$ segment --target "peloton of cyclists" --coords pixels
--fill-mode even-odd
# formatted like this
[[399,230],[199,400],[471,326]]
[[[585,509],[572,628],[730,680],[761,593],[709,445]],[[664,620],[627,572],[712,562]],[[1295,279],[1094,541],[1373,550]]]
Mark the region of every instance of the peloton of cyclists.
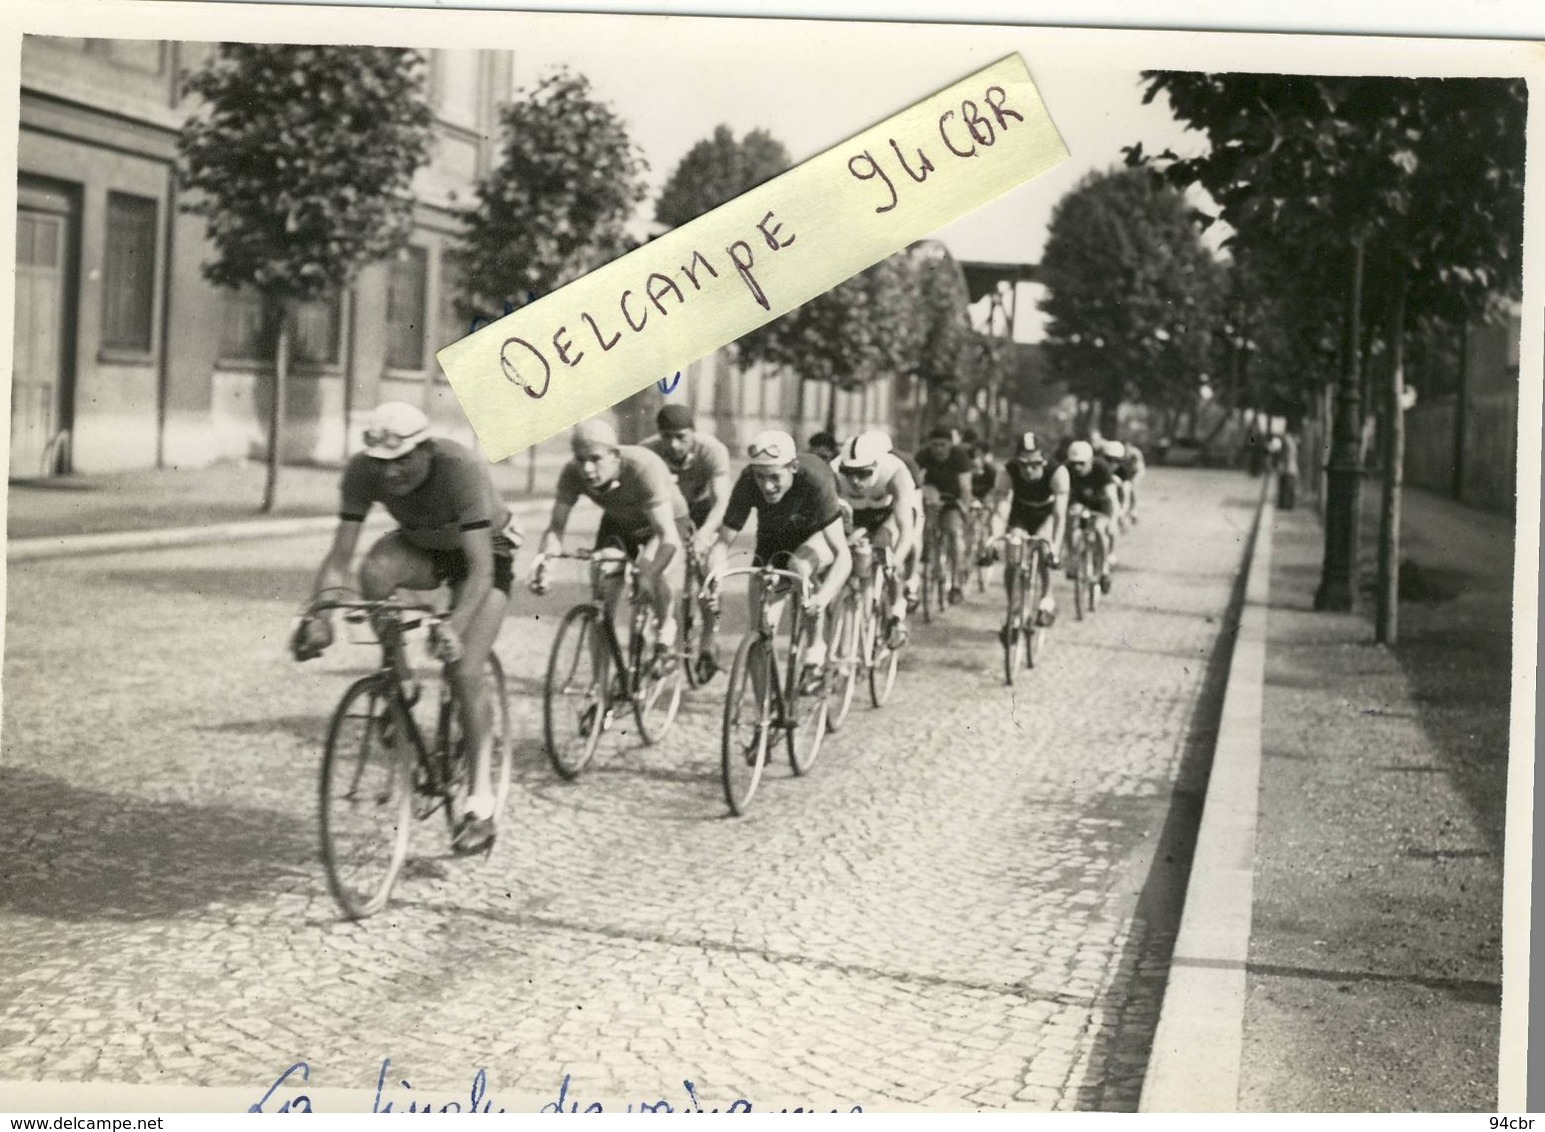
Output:
[[[820,682],[826,654],[824,612],[840,593],[851,571],[851,556],[845,532],[837,485],[831,466],[812,453],[798,453],[792,436],[780,430],[766,430],[753,438],[747,449],[749,463],[734,483],[717,539],[726,552],[754,510],[757,518],[754,564],[776,566],[796,571],[809,584],[807,632],[806,671],[800,675],[803,686],[811,687]],[[754,624],[761,597],[760,581],[753,576],[748,592],[750,618]],[[781,617],[782,602],[772,604],[773,618]]]
[[[1068,468],[1051,461],[1035,433],[1026,431],[1018,438],[1015,456],[1003,465],[993,492],[996,523],[1001,525],[1003,533],[1017,530],[1045,541],[1049,550],[1040,560],[1043,597],[1034,615],[1038,626],[1050,626],[1055,621],[1056,607],[1052,591],[1052,571],[1059,565],[1059,555],[1064,542],[1071,487]],[[1005,570],[1005,590],[1009,590],[1008,579],[1014,564],[1008,563]],[[1008,618],[999,634],[1007,639]],[[1008,617],[1014,616],[1014,609],[1009,609]]]
[[[462,715],[461,724],[472,751],[472,783],[453,833],[452,851],[465,855],[491,848],[496,834],[490,751],[492,719],[486,691],[485,662],[502,625],[513,578],[513,555],[522,538],[494,486],[486,460],[452,440],[430,436],[428,419],[419,408],[400,401],[379,404],[364,427],[364,449],[349,459],[342,477],[339,522],[314,584],[312,607],[326,596],[346,589],[364,518],[375,503],[381,503],[399,526],[376,541],[360,563],[359,586],[365,600],[386,600],[399,588],[424,591],[451,584],[451,616],[438,629],[433,649],[447,663]],[[312,660],[333,642],[331,611],[304,614],[290,645],[296,660]]]
[[[728,449],[718,438],[697,429],[693,409],[683,404],[669,404],[661,408],[656,416],[657,434],[644,440],[641,445],[661,458],[673,475],[686,502],[692,526],[691,547],[706,576],[721,564],[723,555],[717,536],[731,493],[732,475]],[[718,617],[704,604],[702,648],[697,661],[699,682],[706,682],[717,669],[717,645]]]
[[[920,502],[918,489],[908,468],[893,451],[889,434],[873,429],[848,440],[832,465],[837,474],[838,498],[851,509],[856,538],[862,532],[876,551],[887,550],[895,554],[903,570],[906,557],[916,558],[915,547],[919,537]],[[900,588],[886,617],[887,646],[897,650],[907,642],[907,596]]]

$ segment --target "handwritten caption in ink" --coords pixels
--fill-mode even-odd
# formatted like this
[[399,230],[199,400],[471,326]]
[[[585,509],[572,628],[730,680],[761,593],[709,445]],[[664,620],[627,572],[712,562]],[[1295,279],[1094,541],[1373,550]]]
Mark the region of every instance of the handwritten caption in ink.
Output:
[[[473,1076],[464,1100],[432,1099],[428,1096],[408,1096],[414,1091],[410,1080],[398,1078],[395,1084],[388,1084],[392,1059],[384,1057],[378,1073],[370,1112],[375,1113],[406,1112],[470,1113],[485,1114],[508,1112],[489,1094],[487,1070],[480,1067]],[[614,1105],[611,1111],[645,1112],[750,1113],[754,1111],[796,1113],[823,1111],[863,1112],[862,1107],[822,1110],[806,1106],[758,1107],[745,1098],[734,1098],[728,1105],[705,1107],[693,1080],[682,1080],[683,1091],[673,1103],[665,1097],[626,1102],[625,1107]],[[311,1082],[312,1068],[308,1062],[297,1061],[284,1070],[271,1084],[260,1099],[248,1107],[248,1113],[318,1113],[312,1093],[295,1091]],[[602,1113],[608,1110],[599,1101],[582,1102],[571,1095],[572,1075],[565,1074],[554,1099],[542,1104],[540,1113]],[[280,1089],[289,1090],[281,1100]]]
[[1013,55],[975,73],[847,141],[437,352],[439,361],[491,461],[501,460],[573,425],[787,312],[1053,166],[1068,155],[1019,56]]

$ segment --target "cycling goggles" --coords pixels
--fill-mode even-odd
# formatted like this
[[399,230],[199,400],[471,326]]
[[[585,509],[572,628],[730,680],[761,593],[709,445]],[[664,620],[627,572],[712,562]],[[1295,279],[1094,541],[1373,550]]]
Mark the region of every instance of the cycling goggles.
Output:
[[772,459],[783,458],[788,455],[781,444],[775,442],[763,445],[753,444],[748,447],[748,456],[753,459],[774,458]]
[[858,466],[840,465],[840,469],[843,475],[851,479],[868,479],[876,474],[876,468],[872,466]]
[[366,446],[373,449],[378,449],[388,452],[405,451],[417,446],[425,437],[424,429],[405,434],[387,428],[369,428],[364,431],[363,438]]

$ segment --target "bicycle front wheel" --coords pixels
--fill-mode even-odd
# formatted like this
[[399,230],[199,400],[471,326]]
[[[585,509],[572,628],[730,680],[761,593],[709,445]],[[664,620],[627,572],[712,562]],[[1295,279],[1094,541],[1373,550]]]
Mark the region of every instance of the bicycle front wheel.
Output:
[[663,739],[675,721],[682,698],[685,678],[684,670],[689,664],[680,654],[656,657],[655,646],[659,636],[659,620],[653,609],[643,611],[639,626],[639,633],[632,650],[635,677],[633,703],[635,718],[644,744],[652,745]]
[[1006,684],[1012,686],[1016,675],[1023,663],[1025,652],[1025,605],[1024,580],[1018,568],[1016,564],[1008,569],[1006,583],[1008,587],[1005,625],[1003,631],[1004,671]]
[[[772,686],[776,676],[767,646],[754,634],[746,637],[738,648],[729,676],[722,729],[722,773],[725,798],[733,814],[739,816],[745,813],[756,790],[767,761],[772,721]],[[756,687],[758,680],[762,686],[760,696]]]
[[1026,586],[1030,598],[1023,604],[1028,618],[1026,660],[1027,667],[1033,668],[1037,665],[1044,645],[1046,629],[1040,622],[1041,604],[1046,595],[1046,587],[1042,572],[1042,552],[1038,545],[1030,552]]
[[857,597],[852,590],[847,590],[841,600],[832,637],[829,666],[835,685],[835,702],[829,714],[828,727],[831,731],[839,730],[850,711],[856,688],[861,660],[859,649],[861,614]]
[[790,764],[796,777],[808,773],[819,755],[829,724],[831,673],[832,666],[828,663],[813,687],[807,691],[801,687],[807,649],[802,640],[803,633],[802,618],[795,617],[793,627],[794,639],[789,649],[787,680],[784,686],[784,718],[787,750]]
[[1084,619],[1088,601],[1087,589],[1088,565],[1087,559],[1088,553],[1086,540],[1080,538],[1073,555],[1073,570],[1075,618],[1080,621]]
[[413,772],[404,723],[392,704],[388,682],[375,675],[357,680],[343,695],[330,723],[322,762],[320,804],[323,859],[330,891],[347,918],[365,918],[384,907],[407,852],[413,797]]
[[544,689],[544,735],[550,760],[559,776],[573,780],[593,758],[607,723],[611,705],[607,658],[595,637],[601,630],[597,608],[586,603],[572,608],[561,623],[550,654]]

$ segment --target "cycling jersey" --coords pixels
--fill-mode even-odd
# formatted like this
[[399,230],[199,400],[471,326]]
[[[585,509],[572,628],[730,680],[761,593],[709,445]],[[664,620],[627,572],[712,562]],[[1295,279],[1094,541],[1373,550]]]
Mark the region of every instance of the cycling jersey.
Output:
[[585,484],[576,462],[566,464],[559,478],[555,494],[557,504],[572,506],[582,494],[601,507],[603,513],[595,544],[598,548],[609,544],[620,545],[633,558],[653,534],[653,510],[662,503],[668,505],[680,531],[686,525],[688,513],[687,505],[664,461],[653,452],[640,446],[624,445],[618,448],[619,467],[616,477],[609,483],[593,489]]
[[897,500],[915,490],[911,475],[904,463],[892,452],[883,456],[877,461],[874,474],[863,480],[855,480],[843,474],[840,469],[840,461],[832,461],[839,498],[848,503],[852,509],[855,526],[871,534],[892,516]]
[[406,543],[426,551],[460,551],[462,532],[489,528],[494,537],[496,554],[509,554],[513,548],[503,534],[512,520],[492,481],[486,461],[458,443],[441,437],[423,441],[432,456],[429,471],[423,483],[407,496],[394,496],[385,491],[384,461],[359,453],[350,458],[342,480],[339,519],[362,523],[373,504],[380,502],[397,522]]
[[739,532],[754,509],[758,516],[755,557],[757,564],[770,562],[777,554],[791,554],[841,516],[835,477],[829,465],[813,454],[802,453],[797,456],[793,483],[777,503],[769,503],[757,485],[750,467],[743,470],[734,485],[723,521],[724,529]]
[[985,462],[981,469],[972,473],[971,484],[974,499],[985,501],[995,490],[999,475],[999,467],[990,460]]
[[1070,465],[1068,469],[1072,501],[1083,506],[1088,510],[1108,515],[1113,515],[1112,506],[1106,491],[1115,481],[1110,466],[1100,457],[1096,457],[1087,472],[1080,476]]
[[1004,465],[1000,481],[1010,494],[1008,526],[1035,532],[1055,508],[1056,491],[1059,481],[1067,491],[1067,474],[1060,465],[1047,463],[1039,477],[1032,477],[1026,464],[1019,460],[1012,460]]
[[931,448],[926,447],[915,453],[915,460],[922,472],[922,485],[935,488],[946,502],[957,501],[960,495],[959,475],[973,473],[972,459],[966,449],[954,444],[943,456],[935,456]]
[[707,514],[715,501],[713,493],[713,480],[720,475],[730,475],[731,465],[727,447],[715,437],[695,431],[693,446],[679,464],[672,460],[669,447],[663,437],[656,435],[644,440],[641,446],[658,455],[675,477],[679,489],[693,513],[695,522]]

